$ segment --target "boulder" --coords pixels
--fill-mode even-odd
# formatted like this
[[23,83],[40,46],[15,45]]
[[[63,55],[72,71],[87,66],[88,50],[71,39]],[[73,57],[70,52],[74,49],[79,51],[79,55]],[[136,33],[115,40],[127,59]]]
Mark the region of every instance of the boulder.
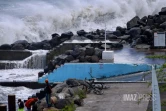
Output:
[[95,51],[93,47],[89,47],[91,48],[87,48],[85,51],[85,53],[87,56],[91,56],[94,55]]
[[112,34],[108,34],[110,35],[106,35],[106,36],[108,40],[117,39],[117,36]]
[[166,22],[165,22],[161,24],[160,23],[160,28],[165,29],[166,29]]
[[92,40],[94,39],[94,35],[90,34],[86,34],[85,37]]
[[14,44],[12,48],[12,50],[24,50],[25,49],[23,45],[21,44]]
[[119,48],[117,49],[123,48],[123,47],[122,43],[113,43],[111,46],[111,48]]
[[48,50],[52,49],[51,45],[49,43],[45,43],[44,45],[43,43],[43,48],[44,50]]
[[94,55],[91,57],[91,62],[94,63],[98,63],[99,61],[99,60],[98,56]]
[[54,38],[58,38],[56,39],[60,38],[60,35],[56,33],[55,33],[51,35],[53,39]]
[[11,50],[11,45],[7,44],[4,44],[0,46],[0,50]]
[[71,104],[70,100],[68,99],[61,99],[57,101],[54,105],[56,108],[61,109],[65,108],[65,106]]
[[26,48],[30,45],[29,44],[26,40],[19,40],[15,42],[11,45],[20,44],[24,46],[24,48]]
[[131,19],[131,20],[127,22],[127,28],[129,29],[134,27],[139,26],[137,22],[141,19],[137,16],[135,16],[135,17]]
[[121,32],[118,30],[117,30],[113,32],[113,35],[118,36],[122,36]]
[[31,50],[43,49],[43,42],[33,42],[35,43],[31,43],[28,49]]
[[143,34],[144,36],[145,34],[148,38],[152,38],[153,36],[153,31],[149,29],[146,29]]
[[141,29],[138,27],[133,27],[135,28],[131,28],[128,32],[128,33],[131,37],[135,37],[136,35],[140,35],[141,33]]
[[166,7],[163,7],[159,13],[159,15],[166,15]]
[[116,31],[119,30],[123,36],[125,34],[126,28],[123,28],[119,26],[117,28],[116,26]]
[[68,63],[69,62],[74,60],[74,58],[72,55],[68,55],[66,59]]
[[65,54],[68,55],[72,55],[70,54],[74,51],[72,50],[69,50],[65,51]]
[[145,17],[141,18],[141,21],[145,23],[147,22],[148,17],[147,16],[143,16]]
[[75,104],[79,106],[83,106],[83,99],[82,99],[77,95],[73,98],[74,104]]
[[95,48],[95,54],[93,55],[95,55],[101,59],[102,57],[102,50],[98,48]]
[[80,54],[81,53],[77,50],[73,51],[72,51],[71,55],[75,58],[77,58]]
[[80,85],[78,80],[76,79],[67,79],[66,82],[67,85],[71,87],[79,86]]
[[57,84],[53,89],[52,88],[53,92],[57,93],[61,93],[64,88],[69,86],[65,83],[61,83]]
[[154,20],[149,18],[148,17],[147,24],[149,26],[155,25],[154,24]]
[[79,58],[79,62],[86,62],[86,58],[84,56],[80,56]]
[[52,38],[49,42],[52,47],[54,47],[60,44],[60,40],[59,42],[58,38],[54,37],[55,38]]
[[70,32],[63,33],[61,34],[61,38],[66,38],[70,39],[74,34],[73,33],[69,31]]
[[85,56],[85,58],[87,62],[91,62],[91,56]]
[[84,30],[81,30],[77,31],[77,34],[80,36],[84,36],[87,32],[84,31]]
[[146,23],[140,20],[136,22],[139,23],[137,24],[144,26],[146,26]]

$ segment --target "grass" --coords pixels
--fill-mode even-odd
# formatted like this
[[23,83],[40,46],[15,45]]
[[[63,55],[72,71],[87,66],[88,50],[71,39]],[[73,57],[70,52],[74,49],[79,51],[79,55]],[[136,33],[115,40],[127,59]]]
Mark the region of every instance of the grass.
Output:
[[86,92],[83,90],[79,90],[77,94],[75,95],[78,95],[80,99],[82,99],[86,98]]
[[73,102],[71,104],[64,106],[66,107],[60,110],[61,111],[75,111],[76,108]]

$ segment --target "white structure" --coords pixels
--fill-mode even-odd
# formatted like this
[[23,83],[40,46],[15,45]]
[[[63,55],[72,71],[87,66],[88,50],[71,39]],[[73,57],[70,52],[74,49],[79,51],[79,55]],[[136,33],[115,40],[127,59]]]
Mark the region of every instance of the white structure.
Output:
[[102,53],[102,59],[105,60],[114,60],[114,52],[112,51],[107,51],[106,48],[106,41],[107,43],[106,38],[106,23],[105,25],[105,49]]
[[166,46],[166,32],[155,32],[154,35],[154,46],[159,47],[159,46],[163,47]]
[[112,51],[106,51],[106,50],[102,52],[102,59],[105,60],[114,60],[114,52]]

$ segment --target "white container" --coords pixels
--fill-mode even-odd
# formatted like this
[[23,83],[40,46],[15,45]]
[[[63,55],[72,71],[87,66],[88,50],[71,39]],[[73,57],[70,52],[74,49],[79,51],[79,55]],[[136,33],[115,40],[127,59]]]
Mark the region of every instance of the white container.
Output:
[[112,51],[103,51],[102,54],[102,59],[105,60],[114,60],[114,52]]

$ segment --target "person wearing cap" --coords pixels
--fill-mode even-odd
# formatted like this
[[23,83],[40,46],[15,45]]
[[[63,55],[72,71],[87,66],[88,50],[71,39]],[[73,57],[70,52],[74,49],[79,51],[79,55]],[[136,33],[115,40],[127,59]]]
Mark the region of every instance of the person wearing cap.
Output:
[[19,98],[17,104],[18,102],[18,108],[19,106],[18,111],[24,111],[24,102],[20,99]]
[[48,79],[45,80],[46,86],[44,90],[46,95],[46,100],[48,108],[49,107],[51,107],[51,94],[52,92],[51,87],[49,83]]

